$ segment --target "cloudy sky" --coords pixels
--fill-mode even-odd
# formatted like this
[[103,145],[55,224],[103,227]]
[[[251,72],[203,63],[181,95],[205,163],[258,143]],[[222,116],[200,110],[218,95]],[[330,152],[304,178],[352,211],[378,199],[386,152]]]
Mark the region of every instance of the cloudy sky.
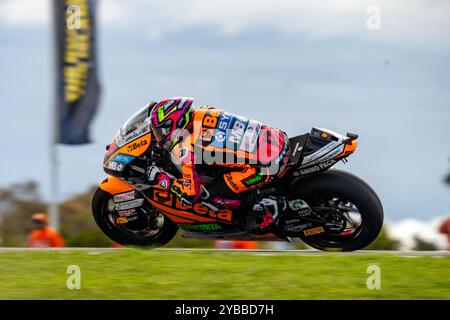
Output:
[[[92,127],[93,144],[77,147],[59,146],[61,198],[84,190],[104,177],[101,167],[105,144],[109,143],[118,127],[138,108],[151,100],[176,95],[195,97],[198,106],[207,103],[283,128],[291,135],[307,132],[313,126],[329,128],[341,132],[354,131],[360,133],[360,146],[347,165],[338,165],[361,176],[373,186],[383,202],[387,220],[395,221],[411,217],[425,220],[450,213],[450,190],[441,181],[450,167],[450,89],[450,1],[441,0],[377,1],[221,0],[173,0],[145,1],[99,0],[98,50],[103,94],[100,108]],[[32,178],[42,183],[41,193],[48,198],[49,144],[53,87],[50,0],[0,0],[0,187]],[[378,30],[374,19],[379,11],[381,19]]]

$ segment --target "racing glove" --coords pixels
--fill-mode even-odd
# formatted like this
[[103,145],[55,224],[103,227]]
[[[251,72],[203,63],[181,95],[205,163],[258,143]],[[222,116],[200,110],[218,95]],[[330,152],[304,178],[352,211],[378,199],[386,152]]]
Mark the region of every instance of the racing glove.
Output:
[[180,200],[183,205],[188,206],[194,202],[195,196],[194,194],[190,194],[189,190],[182,182],[177,180],[172,176],[168,174],[162,169],[156,166],[149,166],[146,173],[147,179],[147,184],[153,186],[158,185],[167,190],[169,190],[177,196]]

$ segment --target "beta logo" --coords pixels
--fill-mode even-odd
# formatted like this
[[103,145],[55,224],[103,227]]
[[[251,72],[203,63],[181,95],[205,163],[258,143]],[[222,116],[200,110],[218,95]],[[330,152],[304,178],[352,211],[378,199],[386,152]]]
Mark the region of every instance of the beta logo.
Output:
[[181,202],[181,200],[175,195],[172,192],[163,190],[155,190],[155,191],[152,197],[151,204],[163,211],[168,207],[176,210],[176,215],[182,217],[185,215],[192,220],[192,214],[202,216],[207,216],[212,218],[221,220],[231,222],[233,217],[233,213],[230,209],[226,209],[215,211],[205,206],[199,202],[192,205],[187,205]]
[[202,123],[203,127],[210,128],[216,128],[220,115],[221,117],[221,112],[215,110],[213,111],[207,112],[204,118]]
[[148,144],[147,140],[140,140],[139,142],[135,142],[129,145],[128,144],[127,151],[130,152],[131,152],[142,147],[147,145]]
[[230,174],[226,174],[225,176],[226,182],[227,180],[229,187],[230,185],[232,189],[236,191],[239,191],[239,187],[233,180],[232,176]]
[[185,206],[177,197],[176,202],[176,208],[181,210],[192,209],[192,212],[197,215],[204,216],[208,216],[216,219],[228,221],[232,221],[232,211],[228,209],[226,209],[215,211],[205,206],[201,203],[196,203],[191,206]]

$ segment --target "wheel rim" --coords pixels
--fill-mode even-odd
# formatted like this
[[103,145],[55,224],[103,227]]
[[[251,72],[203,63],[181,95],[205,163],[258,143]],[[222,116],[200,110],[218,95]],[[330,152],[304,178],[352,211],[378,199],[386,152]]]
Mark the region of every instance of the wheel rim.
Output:
[[[140,222],[142,226],[141,230],[134,224],[130,225],[130,222],[123,224],[117,223],[117,218],[120,216],[114,208],[114,202],[111,197],[104,205],[103,212],[105,213],[104,218],[105,222],[109,225],[110,228],[113,228],[121,232],[124,236],[132,238],[138,240],[144,240],[153,239],[159,236],[162,230],[165,223],[165,217],[160,212],[155,209],[146,207],[144,206],[136,210],[140,210],[139,215],[140,215],[139,219],[145,219]],[[155,220],[151,222],[149,215],[154,213],[155,217],[151,219]],[[135,226],[131,229],[130,226]]]
[[361,212],[359,207],[346,196],[337,192],[321,191],[314,193],[314,196],[304,198],[313,211],[320,217],[328,222],[328,226],[325,233],[323,233],[307,237],[306,241],[312,241],[318,243],[324,246],[341,246],[352,243],[358,239],[365,227],[364,215]]

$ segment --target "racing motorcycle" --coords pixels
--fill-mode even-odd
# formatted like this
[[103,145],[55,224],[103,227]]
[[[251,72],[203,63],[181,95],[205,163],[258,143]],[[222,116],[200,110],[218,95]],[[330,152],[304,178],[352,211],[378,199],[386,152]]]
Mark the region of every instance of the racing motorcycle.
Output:
[[[383,225],[383,208],[378,196],[366,182],[353,174],[332,168],[339,161],[347,162],[347,158],[356,151],[358,135],[353,133],[343,135],[327,129],[314,128],[308,133],[290,138],[290,157],[286,173],[283,177],[275,179],[267,185],[249,192],[261,195],[277,194],[286,196],[289,201],[288,209],[280,214],[271,230],[263,234],[255,233],[255,213],[251,210],[213,209],[202,201],[187,206],[170,192],[158,185],[150,186],[141,183],[133,177],[134,173],[141,171],[144,163],[161,167],[175,177],[181,177],[180,168],[173,164],[169,155],[157,146],[147,121],[151,108],[147,105],[126,121],[108,146],[102,167],[109,176],[100,183],[93,197],[92,210],[94,218],[100,229],[112,240],[122,245],[149,247],[161,246],[169,242],[179,230],[183,237],[201,239],[281,241],[302,241],[314,248],[327,251],[351,251],[363,248],[375,240]],[[203,182],[210,181],[224,172],[212,172],[201,176]]]

